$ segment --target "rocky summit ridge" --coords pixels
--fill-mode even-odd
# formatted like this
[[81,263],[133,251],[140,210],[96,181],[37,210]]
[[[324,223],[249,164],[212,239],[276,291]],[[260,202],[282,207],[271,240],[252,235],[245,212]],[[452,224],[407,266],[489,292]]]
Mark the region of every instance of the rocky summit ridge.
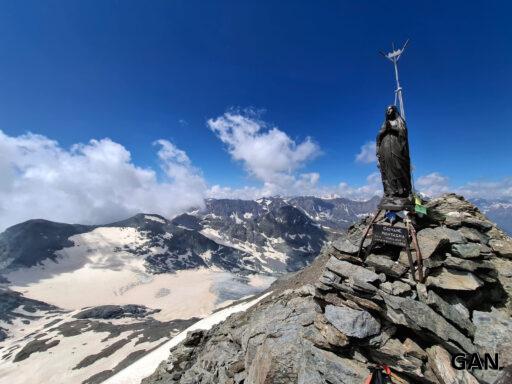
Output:
[[[144,383],[211,384],[215,383],[244,384],[289,383],[312,384],[322,383],[341,384],[363,383],[372,368],[380,364],[387,364],[395,374],[398,382],[438,384],[509,383],[512,364],[512,240],[484,216],[477,208],[460,196],[448,193],[427,203],[428,215],[417,220],[418,240],[423,253],[427,277],[423,284],[413,280],[405,253],[388,246],[375,247],[367,258],[357,258],[357,244],[369,219],[352,226],[344,236],[326,247],[312,265],[270,288],[274,292],[248,311],[230,316],[227,320],[207,331],[200,330],[189,333],[185,341],[172,349],[170,355]],[[505,370],[455,370],[451,365],[451,356],[459,353],[499,354],[499,365]]]

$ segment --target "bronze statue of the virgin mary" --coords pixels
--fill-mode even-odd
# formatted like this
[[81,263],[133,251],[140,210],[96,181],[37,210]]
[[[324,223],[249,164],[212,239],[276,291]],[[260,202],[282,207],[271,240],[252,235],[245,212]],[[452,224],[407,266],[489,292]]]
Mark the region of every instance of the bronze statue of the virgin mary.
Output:
[[414,200],[412,192],[411,174],[411,170],[407,127],[396,106],[392,105],[387,108],[384,122],[377,137],[376,144],[377,157],[383,183],[384,195],[379,205],[380,209],[395,211],[408,210],[414,209]]

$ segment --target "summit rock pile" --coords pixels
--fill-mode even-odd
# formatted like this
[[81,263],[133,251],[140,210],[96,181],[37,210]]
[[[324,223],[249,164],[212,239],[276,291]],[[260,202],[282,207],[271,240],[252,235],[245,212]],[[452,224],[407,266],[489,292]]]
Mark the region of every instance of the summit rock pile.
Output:
[[[234,315],[208,331],[195,331],[181,344],[171,350],[170,358],[142,383],[212,384],[217,383],[241,384],[288,383],[312,384],[321,383],[362,383],[373,366],[387,364],[403,383],[453,384],[506,383],[512,364],[512,241],[472,205],[460,196],[448,194],[427,203],[429,215],[417,220],[418,241],[423,254],[426,278],[422,284],[413,280],[405,252],[389,246],[376,246],[366,258],[357,258],[357,246],[368,220],[351,227],[345,236],[328,246],[313,265],[289,279],[286,290],[274,289],[274,293],[246,312]],[[506,370],[455,370],[451,364],[452,355],[498,353],[500,366]]]

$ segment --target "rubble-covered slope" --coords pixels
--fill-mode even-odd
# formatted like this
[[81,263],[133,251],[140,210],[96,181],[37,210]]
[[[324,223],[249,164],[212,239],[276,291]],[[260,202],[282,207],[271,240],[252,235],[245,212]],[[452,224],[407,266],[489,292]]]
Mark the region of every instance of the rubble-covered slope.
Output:
[[[459,384],[505,382],[512,360],[512,241],[472,205],[459,196],[451,194],[429,201],[429,215],[417,223],[419,243],[424,254],[427,277],[424,283],[417,283],[412,279],[406,257],[399,250],[385,246],[377,247],[364,260],[357,257],[357,245],[366,222],[350,227],[346,236],[325,248],[319,261],[326,262],[321,274],[298,273],[292,279],[305,285],[286,283],[291,289],[279,290],[245,313],[234,315],[210,330],[191,333],[183,343],[172,349],[169,357],[144,383],[203,383],[258,384],[269,383],[334,384],[363,382],[372,367],[378,364],[386,364],[406,383]],[[451,354],[476,353],[499,353],[499,364],[507,370],[456,370],[451,367]],[[309,268],[318,268],[318,261]]]

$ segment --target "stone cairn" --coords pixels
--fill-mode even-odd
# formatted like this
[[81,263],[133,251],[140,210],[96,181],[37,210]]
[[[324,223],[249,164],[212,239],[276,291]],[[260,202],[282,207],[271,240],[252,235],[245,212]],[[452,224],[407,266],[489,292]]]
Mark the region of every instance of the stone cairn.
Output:
[[[206,332],[200,330],[189,333],[185,341],[171,350],[170,358],[142,383],[217,384],[362,384],[372,368],[385,363],[396,375],[395,383],[462,384],[493,383],[506,384],[512,382],[512,241],[472,205],[460,196],[448,194],[427,203],[428,215],[416,223],[427,278],[421,284],[413,281],[406,253],[389,246],[376,247],[364,260],[357,257],[358,247],[363,231],[370,219],[351,227],[346,235],[328,246],[312,266],[291,277],[292,287],[276,292],[245,312],[236,314]],[[506,370],[455,370],[451,364],[451,356],[458,353],[499,353],[499,363]]]
[[407,382],[436,383],[493,383],[501,372],[494,370],[456,370],[451,367],[451,354],[471,354],[498,353],[500,366],[512,365],[512,306],[511,302],[512,284],[512,241],[473,206],[460,196],[449,194],[427,203],[428,216],[418,221],[418,241],[422,252],[426,276],[424,283],[417,283],[412,279],[406,254],[388,246],[377,248],[363,260],[356,257],[364,223],[350,228],[346,237],[334,242],[329,250],[331,256],[319,281],[316,285],[318,298],[324,301],[324,315],[327,321],[348,338],[347,342],[354,345],[368,362],[387,365]]

